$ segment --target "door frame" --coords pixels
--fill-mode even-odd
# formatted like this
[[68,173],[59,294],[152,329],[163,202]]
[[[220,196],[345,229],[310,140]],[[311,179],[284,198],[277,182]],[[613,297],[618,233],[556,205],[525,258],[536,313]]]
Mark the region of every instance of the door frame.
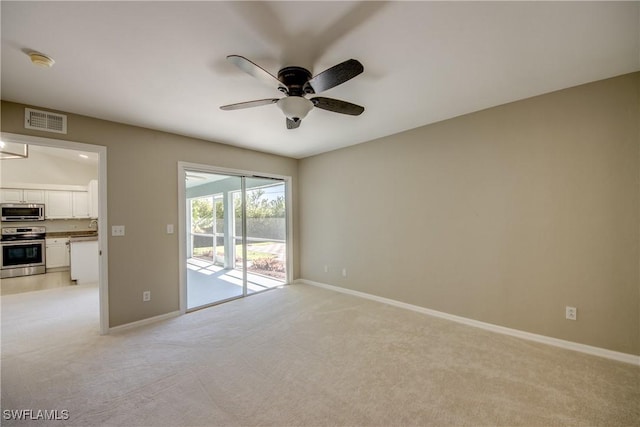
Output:
[[98,186],[99,208],[98,234],[99,260],[99,331],[102,336],[109,333],[108,267],[108,245],[107,188],[107,147],[99,145],[70,141],[70,140],[39,137],[22,134],[17,134],[2,132],[1,136],[8,141],[17,142],[32,145],[75,150],[80,151],[98,153]]
[[181,315],[187,313],[187,275],[186,254],[187,250],[186,209],[186,170],[190,171],[233,176],[246,177],[266,178],[282,180],[285,184],[286,228],[286,279],[284,285],[292,284],[293,276],[293,230],[292,177],[269,173],[254,171],[221,167],[183,161],[178,161],[178,225],[179,253],[179,302]]

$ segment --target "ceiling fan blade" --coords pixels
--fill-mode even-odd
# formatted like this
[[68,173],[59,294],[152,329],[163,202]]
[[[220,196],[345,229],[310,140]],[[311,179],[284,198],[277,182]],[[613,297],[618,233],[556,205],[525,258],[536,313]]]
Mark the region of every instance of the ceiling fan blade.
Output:
[[310,99],[313,103],[315,107],[334,112],[344,114],[352,115],[356,116],[362,114],[364,107],[348,102],[330,98],[320,97],[316,97]]
[[247,73],[252,76],[262,81],[270,86],[276,85],[276,89],[277,88],[283,87],[286,91],[286,87],[274,76],[270,73],[251,61],[246,58],[242,56],[236,55],[230,55],[226,58],[239,68]]
[[363,65],[358,61],[354,59],[349,59],[326,70],[313,77],[308,81],[308,85],[313,89],[314,93],[319,93],[325,91],[341,84],[351,79],[364,71]]
[[251,101],[232,104],[222,106],[219,108],[226,111],[231,110],[235,110],[248,108],[266,105],[277,103],[276,102],[280,99],[275,98],[271,99],[264,99]]
[[301,120],[299,119],[296,121],[286,118],[286,121],[287,129],[295,129],[299,127],[301,123]]

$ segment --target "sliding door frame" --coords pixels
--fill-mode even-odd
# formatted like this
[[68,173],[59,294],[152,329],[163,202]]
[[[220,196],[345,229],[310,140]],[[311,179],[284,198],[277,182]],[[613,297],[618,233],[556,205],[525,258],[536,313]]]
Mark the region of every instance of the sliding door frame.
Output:
[[[178,166],[178,206],[179,272],[179,293],[180,313],[184,315],[187,311],[187,266],[186,257],[187,253],[186,206],[186,172],[189,171],[249,178],[264,178],[282,180],[285,185],[286,229],[286,279],[284,285],[291,284],[293,276],[293,228],[292,178],[289,176],[253,171],[220,167],[210,165],[179,161]],[[246,207],[243,199],[243,249],[244,253],[243,258],[243,297],[261,292],[246,294]],[[242,194],[245,195],[245,183],[242,179]]]

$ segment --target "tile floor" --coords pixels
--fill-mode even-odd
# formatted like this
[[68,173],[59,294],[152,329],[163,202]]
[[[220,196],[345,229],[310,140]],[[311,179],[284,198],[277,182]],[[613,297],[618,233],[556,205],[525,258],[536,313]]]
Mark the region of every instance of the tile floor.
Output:
[[53,272],[42,274],[18,277],[4,279],[0,280],[0,295],[7,295],[49,289],[59,288],[69,286],[73,286],[76,284],[71,280],[69,270],[64,271]]

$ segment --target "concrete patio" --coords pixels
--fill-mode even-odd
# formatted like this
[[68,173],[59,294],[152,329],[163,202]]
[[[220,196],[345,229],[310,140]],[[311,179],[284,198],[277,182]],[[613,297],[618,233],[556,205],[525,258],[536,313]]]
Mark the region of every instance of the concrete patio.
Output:
[[[188,258],[187,263],[187,310],[243,296],[243,282],[242,271],[237,269],[226,269],[209,261],[198,258]],[[249,272],[247,272],[247,295],[284,285],[286,281]]]

